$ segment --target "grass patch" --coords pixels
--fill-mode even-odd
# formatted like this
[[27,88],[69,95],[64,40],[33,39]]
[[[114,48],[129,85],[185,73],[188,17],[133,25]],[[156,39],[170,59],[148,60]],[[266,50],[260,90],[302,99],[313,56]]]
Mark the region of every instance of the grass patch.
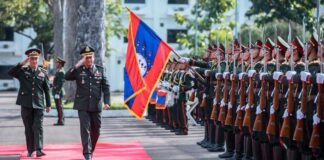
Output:
[[[126,108],[124,107],[123,106],[123,102],[112,102],[110,108],[110,110],[122,110]],[[65,104],[63,101],[63,108],[66,109],[73,109],[73,102],[69,102]],[[55,109],[56,108],[54,100],[52,100],[52,109]]]

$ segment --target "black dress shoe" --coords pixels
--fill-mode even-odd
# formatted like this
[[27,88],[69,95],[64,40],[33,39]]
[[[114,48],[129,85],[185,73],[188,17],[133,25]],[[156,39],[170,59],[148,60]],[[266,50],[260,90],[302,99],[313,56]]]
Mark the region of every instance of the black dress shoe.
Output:
[[56,123],[52,124],[55,126],[64,126],[64,123]]
[[92,158],[91,154],[85,154],[84,156],[85,160],[92,160]]
[[28,150],[27,157],[32,157],[33,151],[29,152]]
[[174,134],[179,135],[188,135],[188,132],[184,131],[179,131],[181,132],[177,132]]
[[234,152],[230,152],[226,151],[226,152],[220,155],[219,154],[219,158],[229,158],[233,156],[234,154]]
[[47,155],[41,150],[37,151],[36,152],[36,156],[39,157]]
[[208,141],[204,141],[206,142],[202,143],[201,147],[206,148],[207,148],[208,145],[209,147],[210,143]]
[[215,144],[213,147],[209,148],[208,149],[209,152],[224,152],[225,150],[224,146],[223,145]]
[[243,154],[241,153],[233,153],[235,154],[231,157],[226,159],[227,160],[241,160],[243,158]]
[[206,139],[201,140],[203,141],[196,142],[198,143],[196,144],[201,146],[203,142],[204,144],[206,141]]

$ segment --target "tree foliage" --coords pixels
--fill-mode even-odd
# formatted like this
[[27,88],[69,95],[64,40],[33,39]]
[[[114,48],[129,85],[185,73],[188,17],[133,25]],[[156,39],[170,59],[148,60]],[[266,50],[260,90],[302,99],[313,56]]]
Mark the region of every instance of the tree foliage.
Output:
[[[271,22],[281,21],[282,22],[288,22],[289,20],[298,24],[302,24],[303,18],[304,16],[306,21],[308,30],[313,30],[314,25],[316,25],[316,17],[314,17],[314,16],[316,9],[317,0],[290,0],[286,1],[278,0],[262,0],[264,1],[256,0],[250,0],[252,3],[252,7],[247,11],[246,16],[250,17],[254,16],[255,18],[255,23],[261,26]],[[321,0],[322,5],[324,2],[324,0]]]
[[[20,34],[32,40],[29,46],[36,46],[41,48],[43,44],[45,52],[49,52],[52,47],[53,31],[52,33],[53,18],[52,14],[48,11],[48,7],[43,0],[2,0],[0,4],[0,22],[1,26],[12,27],[15,32]],[[32,28],[36,33],[36,37],[31,36],[23,33],[23,31],[28,28]]]
[[[226,17],[225,18],[224,13],[228,11],[234,7],[234,0],[216,0],[218,1],[210,0],[197,0],[195,5],[192,10],[190,16],[185,16],[180,13],[176,13],[174,16],[176,21],[180,24],[185,26],[190,32],[188,34],[177,34],[177,41],[179,44],[188,48],[192,54],[194,50],[195,33],[190,31],[195,29],[196,20],[195,18],[197,14],[197,30],[198,50],[198,54],[202,54],[210,42],[211,43],[216,42],[215,34],[222,34],[222,37],[224,37],[230,29],[225,26],[221,26],[217,29],[215,29],[215,25],[224,22]],[[225,40],[225,38],[221,38],[220,40]],[[228,38],[232,37],[231,34]]]

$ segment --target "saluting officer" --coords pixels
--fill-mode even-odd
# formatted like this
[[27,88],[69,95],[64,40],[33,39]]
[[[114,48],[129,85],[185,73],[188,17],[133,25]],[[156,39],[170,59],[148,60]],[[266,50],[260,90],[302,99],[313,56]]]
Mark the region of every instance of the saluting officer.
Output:
[[63,66],[64,67],[65,62],[63,59],[59,58],[57,58],[56,63],[56,70],[55,76],[53,82],[52,94],[53,94],[55,101],[56,108],[58,113],[58,121],[53,125],[64,125],[64,115],[63,111],[62,98],[64,95],[64,90],[63,85],[65,80],[64,77],[65,73],[64,70]]
[[106,110],[110,108],[110,93],[108,81],[105,75],[103,67],[94,64],[94,54],[95,52],[93,48],[87,46],[80,51],[82,58],[79,62],[66,73],[65,79],[71,81],[75,80],[77,87],[74,103],[74,109],[78,111],[80,123],[81,137],[83,148],[83,154],[86,160],[91,160],[98,139],[100,134],[101,122],[102,100],[101,102],[102,92],[103,96],[104,109]]
[[46,155],[43,151],[43,122],[44,112],[45,106],[44,101],[46,101],[46,112],[49,112],[51,110],[51,106],[49,86],[49,82],[46,70],[38,66],[38,60],[41,53],[40,49],[30,49],[25,52],[27,58],[18,64],[8,72],[10,73],[8,74],[18,79],[20,83],[20,86],[17,99],[16,104],[21,106],[21,114],[25,128],[25,132],[27,148],[28,151],[27,156],[32,158],[32,153],[36,150],[36,156],[39,157]]

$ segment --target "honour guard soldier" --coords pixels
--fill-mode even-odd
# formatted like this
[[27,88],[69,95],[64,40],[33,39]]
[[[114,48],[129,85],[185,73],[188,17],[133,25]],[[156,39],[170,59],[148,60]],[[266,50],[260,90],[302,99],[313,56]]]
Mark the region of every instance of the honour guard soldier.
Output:
[[[39,56],[42,52],[38,49],[30,49],[25,52],[28,58],[21,62],[9,71],[9,75],[10,75],[18,79],[20,83],[20,86],[17,99],[16,104],[21,106],[21,114],[25,128],[25,132],[27,148],[28,152],[26,156],[31,157],[33,152],[36,151],[36,156],[39,157],[46,155],[43,151],[43,126],[44,110],[46,107],[46,112],[50,112],[51,108],[49,85],[49,79],[48,81],[47,71],[40,67],[38,65]],[[29,63],[29,65],[26,64]]]
[[65,73],[64,70],[63,66],[64,67],[65,62],[63,59],[59,58],[57,58],[56,63],[56,70],[55,76],[53,81],[53,85],[52,92],[54,98],[57,111],[58,115],[58,121],[53,125],[64,125],[64,115],[63,108],[62,99],[64,95],[64,90],[63,85],[65,80],[64,77]]
[[[94,56],[95,52],[93,48],[87,46],[80,51],[82,58],[75,66],[68,70],[65,76],[65,79],[71,81],[76,81],[77,88],[74,103],[74,109],[79,111],[78,112],[80,123],[81,137],[83,148],[83,154],[86,160],[90,160],[95,149],[97,141],[100,134],[101,122],[102,102],[104,105],[104,109],[106,110],[110,108],[110,93],[108,81],[104,72],[104,68],[98,65],[93,64],[94,60]],[[103,103],[101,99],[101,98],[103,93]]]

